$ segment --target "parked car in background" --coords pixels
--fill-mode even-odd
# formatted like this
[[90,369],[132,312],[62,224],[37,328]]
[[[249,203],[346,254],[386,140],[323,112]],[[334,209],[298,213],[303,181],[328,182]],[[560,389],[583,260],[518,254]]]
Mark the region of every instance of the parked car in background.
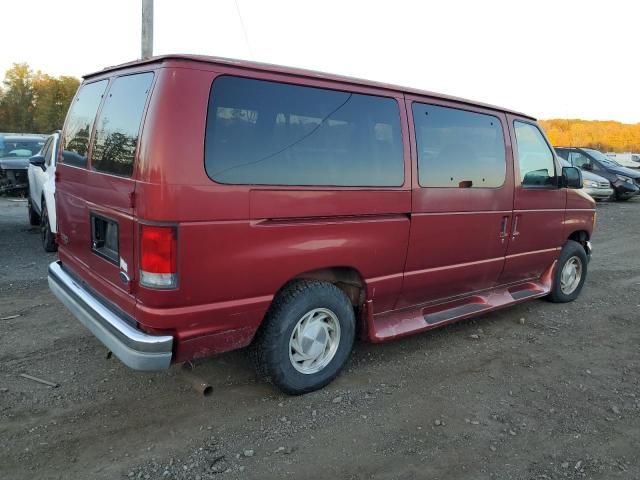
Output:
[[28,187],[27,171],[29,163],[29,158],[39,152],[44,144],[46,137],[45,135],[28,134],[0,134],[0,193],[4,192],[26,190]]
[[606,156],[623,166],[631,168],[640,168],[640,154],[636,153],[617,153],[611,152],[606,154]]
[[566,160],[572,165],[586,171],[592,172],[609,180],[614,189],[614,198],[619,201],[624,201],[629,199],[640,193],[640,171],[625,167],[598,151],[590,148],[569,147],[556,147],[555,150],[558,155]]
[[54,294],[126,365],[144,371],[248,346],[257,370],[287,393],[302,394],[327,385],[346,364],[356,335],[374,342],[387,341],[542,296],[556,302],[569,302],[578,297],[586,278],[595,218],[595,201],[583,192],[580,169],[561,166],[535,118],[502,108],[413,89],[271,65],[198,56],[170,55],[118,66],[86,76],[72,103],[62,132],[56,189],[59,260],[49,265],[49,284]]
[[[583,191],[588,194],[597,201],[609,199],[614,195],[614,191],[609,180],[593,173],[587,170],[582,170],[583,182]],[[568,167],[572,165],[569,162],[561,157],[558,157],[560,164],[564,167]]]
[[41,229],[42,244],[45,251],[52,252],[56,250],[57,246],[55,237],[56,231],[55,185],[56,155],[60,133],[57,132],[48,137],[39,153],[29,159],[28,174],[29,191],[28,200],[28,217],[31,225],[39,225]]

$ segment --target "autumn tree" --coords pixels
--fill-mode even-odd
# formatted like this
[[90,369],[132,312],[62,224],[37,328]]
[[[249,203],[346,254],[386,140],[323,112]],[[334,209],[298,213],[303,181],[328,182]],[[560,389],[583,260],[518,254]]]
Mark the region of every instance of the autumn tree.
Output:
[[32,73],[29,67],[26,63],[15,63],[12,68],[7,71],[3,83],[3,89],[2,98],[0,102],[0,131],[25,132],[30,131],[32,126],[33,96]]
[[33,116],[33,130],[37,132],[49,132],[53,130],[62,128],[67,110],[79,83],[77,79],[67,76],[63,76],[55,78],[38,71],[33,80],[34,103]]
[[79,84],[79,80],[73,77],[67,76],[53,77],[39,71],[34,74],[26,63],[16,64],[6,72],[3,86],[0,90],[0,132],[12,132],[49,133],[54,130],[62,128],[66,113]]
[[640,124],[628,124],[612,121],[591,121],[576,119],[554,119],[540,121],[550,140],[554,146],[569,146],[593,148],[605,152],[640,152]]

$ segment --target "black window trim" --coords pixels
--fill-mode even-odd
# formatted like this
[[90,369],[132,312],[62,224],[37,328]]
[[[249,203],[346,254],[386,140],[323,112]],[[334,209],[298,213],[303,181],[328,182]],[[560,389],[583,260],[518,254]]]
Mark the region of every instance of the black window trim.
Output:
[[[297,82],[287,75],[284,79],[279,76],[265,77],[258,75],[248,75],[241,72],[233,72],[231,73],[221,73],[213,78],[208,94],[203,147],[203,167],[209,180],[217,185],[228,187],[249,187],[253,189],[270,190],[276,189],[301,190],[321,190],[332,191],[336,190],[353,191],[372,191],[405,190],[411,186],[407,186],[407,159],[406,150],[408,139],[408,130],[403,124],[402,116],[406,114],[404,93],[402,99],[389,95],[384,95],[377,91],[373,93],[364,93],[360,91],[327,87],[308,83]],[[269,184],[235,183],[224,183],[212,178],[206,166],[206,155],[207,135],[209,123],[209,106],[215,82],[222,77],[230,77],[261,81],[310,88],[389,99],[394,101],[397,107],[402,153],[402,182],[398,185],[377,186],[315,185]],[[409,146],[409,151],[413,147]]]
[[95,142],[95,134],[97,126],[97,120],[101,114],[109,94],[116,80],[123,77],[131,76],[140,74],[151,73],[153,76],[145,102],[138,130],[138,140],[141,137],[146,119],[148,108],[157,77],[155,69],[145,70],[129,72],[109,77],[107,86],[95,117],[87,153],[87,169],[94,173],[112,176],[117,178],[132,179],[136,178],[136,173],[135,169],[139,159],[139,149],[137,145],[133,163],[133,169],[131,175],[122,175],[111,172],[108,172],[96,169],[93,165],[93,149]]
[[[514,157],[514,168],[516,162],[518,167],[518,174],[516,177],[514,169],[514,179],[518,182],[518,186],[521,188],[533,190],[553,190],[562,188],[561,178],[558,174],[558,168],[555,149],[552,147],[543,131],[537,123],[532,121],[519,118],[514,118],[512,122],[513,128],[513,145],[515,145],[513,159]],[[520,176],[520,163],[519,154],[516,131],[516,122],[530,125],[537,129],[540,133],[551,154],[554,167],[554,175],[556,183],[551,185],[523,185]]]
[[[411,99],[410,118],[413,128],[414,136],[411,148],[415,150],[416,176],[416,182],[420,188],[459,190],[471,191],[480,189],[487,190],[496,190],[504,188],[507,182],[507,177],[509,173],[508,168],[507,141],[505,125],[501,118],[498,115],[502,112],[496,112],[480,111],[472,109],[465,105],[455,106]],[[415,121],[413,113],[413,107],[414,103],[452,109],[494,117],[499,121],[503,136],[504,155],[505,167],[504,179],[501,185],[493,187],[479,187],[463,188],[451,186],[425,186],[420,183],[420,173],[417,131],[415,127]]]
[[[90,156],[92,153],[92,148],[97,116],[102,108],[103,103],[106,97],[106,94],[110,87],[111,81],[111,77],[106,78],[101,78],[88,82],[82,83],[78,88],[65,118],[64,126],[67,123],[68,117],[71,112],[71,108],[75,102],[80,91],[85,86],[103,81],[107,82],[104,92],[103,92],[94,117],[87,147],[87,161],[85,166],[80,166],[67,163],[63,161],[59,163],[65,166],[81,170],[89,170],[90,160]],[[64,144],[65,139],[63,134],[67,131],[63,129],[60,133],[59,140]]]

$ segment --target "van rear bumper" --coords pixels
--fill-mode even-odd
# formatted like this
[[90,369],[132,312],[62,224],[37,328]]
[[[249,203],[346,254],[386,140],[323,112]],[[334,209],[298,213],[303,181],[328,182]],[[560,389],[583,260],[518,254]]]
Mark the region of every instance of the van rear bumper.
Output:
[[50,289],[56,296],[76,317],[87,328],[112,352],[126,365],[134,370],[152,371],[165,369],[169,367],[172,357],[173,337],[150,335],[136,328],[113,310],[107,307],[105,302],[89,291],[80,284],[63,269],[60,262],[56,261],[50,264],[48,270],[48,281]]

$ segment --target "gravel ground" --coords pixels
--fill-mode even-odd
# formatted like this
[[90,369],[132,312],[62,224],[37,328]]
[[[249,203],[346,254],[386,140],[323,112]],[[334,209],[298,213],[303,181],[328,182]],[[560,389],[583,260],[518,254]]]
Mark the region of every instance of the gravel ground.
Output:
[[[147,374],[127,370],[117,359],[107,360],[105,348],[67,312],[48,291],[45,266],[56,257],[42,251],[37,230],[28,226],[25,202],[0,198],[0,479],[233,479],[328,478],[351,479],[640,479],[640,247],[640,199],[618,204],[600,203],[594,255],[585,289],[578,301],[564,306],[535,301],[385,345],[358,344],[343,375],[324,390],[300,397],[288,397],[256,380],[243,351],[209,359],[196,367],[195,373],[212,384],[214,392],[206,398],[193,391],[178,365],[163,373]],[[55,389],[19,376],[25,373],[60,384]]]

